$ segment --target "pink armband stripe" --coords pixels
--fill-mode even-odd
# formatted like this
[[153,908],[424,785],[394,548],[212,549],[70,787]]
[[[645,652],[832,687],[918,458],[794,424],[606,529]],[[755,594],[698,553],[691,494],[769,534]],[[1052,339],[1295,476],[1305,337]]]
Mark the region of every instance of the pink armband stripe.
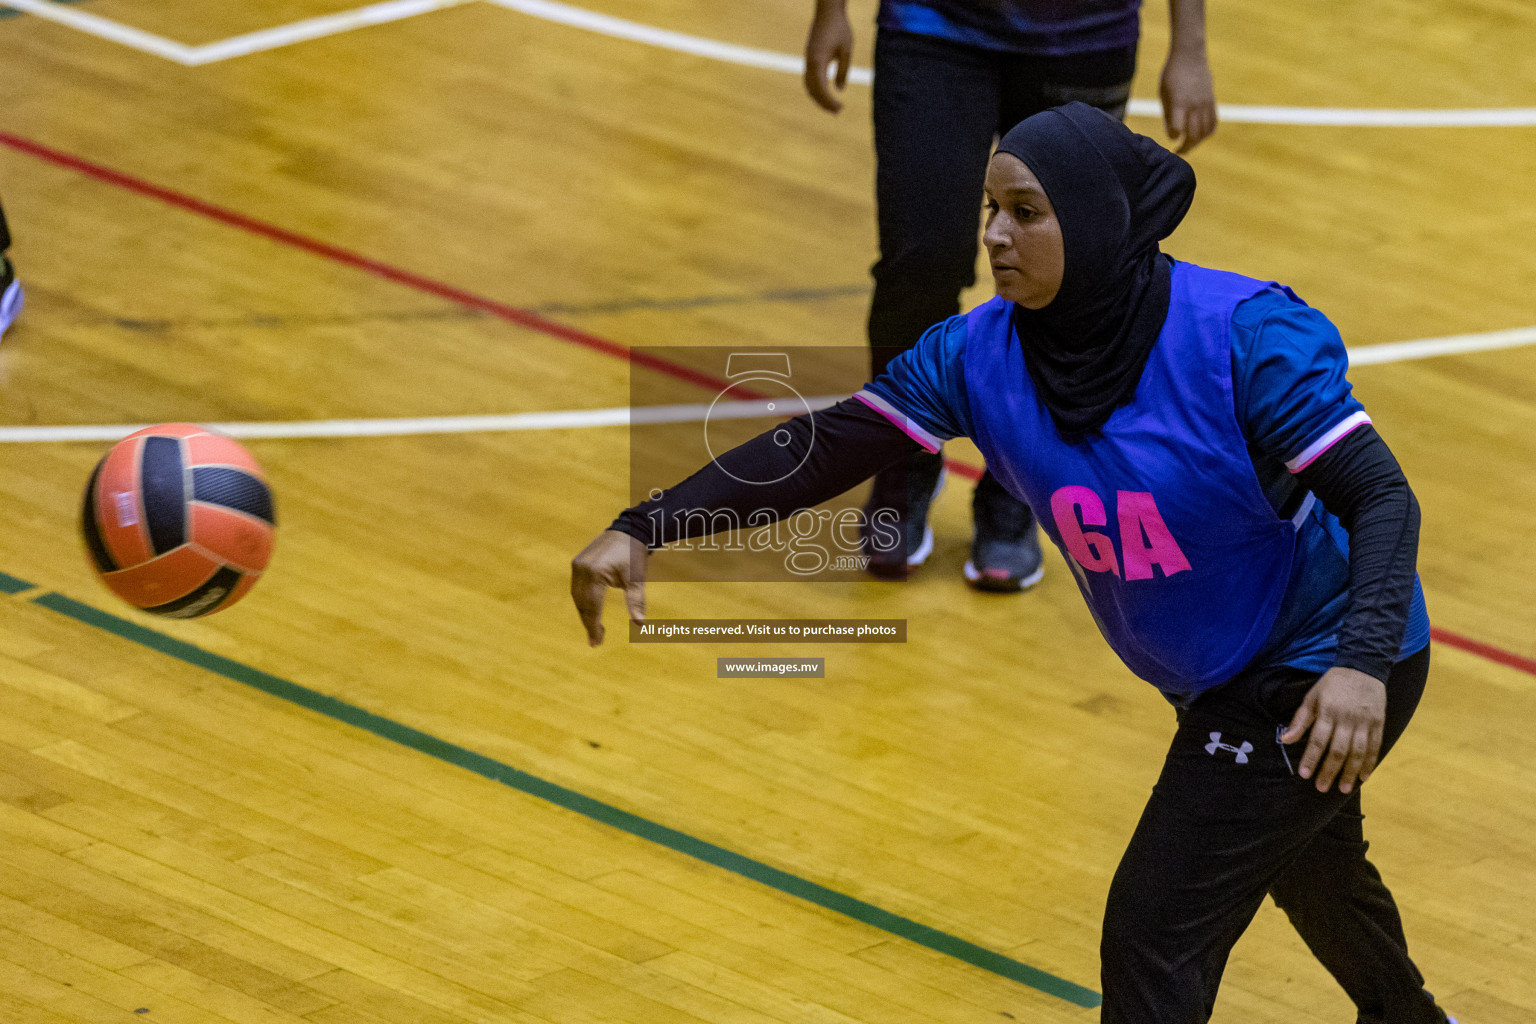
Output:
[[883,398],[866,390],[861,390],[852,396],[885,418],[909,437],[931,453],[939,453],[943,442],[917,424]]
[[1294,458],[1286,461],[1286,468],[1294,474],[1304,469],[1343,438],[1358,427],[1372,423],[1370,416],[1362,410],[1351,415],[1336,425],[1315,441]]

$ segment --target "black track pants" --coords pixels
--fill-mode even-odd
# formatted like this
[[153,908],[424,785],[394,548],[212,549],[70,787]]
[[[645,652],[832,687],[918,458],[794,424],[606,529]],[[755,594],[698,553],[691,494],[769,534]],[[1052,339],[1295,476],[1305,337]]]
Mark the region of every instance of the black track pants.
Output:
[[876,189],[880,258],[873,269],[875,284],[869,319],[869,343],[874,348],[871,379],[879,376],[889,359],[913,346],[928,327],[958,313],[960,291],[974,282],[985,174],[994,140],[1024,118],[1055,105],[1078,99],[1123,117],[1135,65],[1135,47],[1048,58],[1004,54],[928,36],[881,30],[876,36],[873,114],[877,167]]
[[[1356,1004],[1360,1024],[1442,1024],[1445,1020],[1410,958],[1396,905],[1366,853],[1359,786],[1352,794],[1318,793],[1313,783],[1294,774],[1306,741],[1285,748],[1278,739],[1316,677],[1285,667],[1245,675],[1198,699],[1183,712],[1161,775],[1117,871],[1108,898],[1102,943],[1103,1024],[1202,1024],[1209,1018],[1229,952],[1268,893],[1287,914],[1309,947]],[[1422,695],[1429,664],[1428,647],[1396,665],[1389,678],[1383,753],[1401,736]]]

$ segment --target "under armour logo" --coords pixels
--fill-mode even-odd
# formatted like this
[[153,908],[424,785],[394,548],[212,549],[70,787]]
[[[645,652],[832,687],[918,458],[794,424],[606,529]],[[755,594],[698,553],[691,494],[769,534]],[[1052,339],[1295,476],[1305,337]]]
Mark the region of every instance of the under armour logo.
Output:
[[1236,763],[1245,764],[1249,762],[1248,754],[1255,748],[1247,741],[1242,741],[1240,747],[1221,742],[1222,732],[1212,732],[1209,734],[1211,742],[1206,745],[1204,749],[1208,754],[1215,755],[1217,750],[1224,750],[1232,752],[1235,756]]

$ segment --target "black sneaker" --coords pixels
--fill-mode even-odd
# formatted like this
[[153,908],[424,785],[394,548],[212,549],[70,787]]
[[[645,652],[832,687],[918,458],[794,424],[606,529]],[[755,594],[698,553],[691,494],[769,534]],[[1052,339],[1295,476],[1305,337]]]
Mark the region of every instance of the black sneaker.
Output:
[[8,258],[0,254],[0,337],[21,312],[23,301],[23,293],[19,282],[16,278],[13,266]]
[[[933,535],[927,521],[932,503],[941,489],[946,475],[942,455],[921,451],[910,456],[906,462],[894,464],[876,475],[869,499],[865,506],[864,553],[869,556],[868,573],[883,579],[904,579],[929,556],[933,548]],[[901,532],[902,542],[883,551],[881,545],[872,542],[870,525],[880,510],[894,510],[895,521],[892,525]],[[889,526],[876,535],[889,535]],[[883,521],[892,514],[887,511]]]
[[1044,573],[1043,556],[1033,515],[1028,507],[1005,491],[989,470],[978,484],[973,496],[974,535],[970,560],[964,566],[965,577],[974,588],[985,591],[1009,593],[1021,591],[1038,583]]

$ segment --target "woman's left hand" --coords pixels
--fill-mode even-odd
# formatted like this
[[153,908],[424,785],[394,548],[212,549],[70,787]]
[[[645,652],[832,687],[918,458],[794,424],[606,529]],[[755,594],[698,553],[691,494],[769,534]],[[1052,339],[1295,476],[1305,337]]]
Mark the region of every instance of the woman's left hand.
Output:
[[1160,96],[1166,129],[1170,137],[1180,139],[1177,152],[1182,154],[1192,149],[1216,130],[1218,118],[1213,79],[1208,60],[1203,52],[1189,54],[1176,48],[1169,56],[1163,70],[1160,82]]
[[1297,770],[1301,778],[1311,778],[1317,771],[1316,788],[1321,792],[1328,792],[1337,777],[1340,793],[1350,793],[1357,779],[1363,784],[1379,761],[1386,707],[1386,686],[1380,680],[1354,669],[1336,667],[1329,670],[1312,686],[1280,740],[1286,744],[1298,743],[1310,728],[1311,736]]

